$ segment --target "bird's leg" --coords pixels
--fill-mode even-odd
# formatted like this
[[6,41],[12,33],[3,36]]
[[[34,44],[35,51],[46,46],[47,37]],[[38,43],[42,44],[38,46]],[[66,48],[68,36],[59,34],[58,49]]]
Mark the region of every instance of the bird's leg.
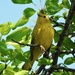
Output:
[[40,45],[41,50],[43,53],[47,50],[43,47],[45,46]]

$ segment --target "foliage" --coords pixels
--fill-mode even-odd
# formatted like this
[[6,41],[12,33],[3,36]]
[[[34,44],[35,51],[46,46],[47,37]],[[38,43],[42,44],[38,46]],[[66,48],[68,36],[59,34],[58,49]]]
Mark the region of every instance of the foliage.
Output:
[[[23,63],[21,62],[29,62],[28,58],[30,53],[30,51],[26,51],[24,52],[22,49],[24,48],[26,50],[26,46],[22,46],[12,40],[15,40],[21,43],[25,44],[29,44],[31,39],[31,37],[32,29],[29,28],[24,25],[30,20],[28,19],[36,13],[36,12],[34,8],[31,8],[30,6],[23,10],[23,16],[14,24],[10,22],[4,23],[5,24],[0,24],[0,71],[1,75],[28,75],[28,71],[25,70],[25,71],[18,67]],[[71,5],[71,0],[46,0],[45,4],[46,8],[46,13],[51,16],[52,19],[56,21],[52,21],[52,25],[53,25],[55,30],[55,34],[54,41],[55,43],[52,44],[51,51],[50,50],[51,55],[57,51],[55,50],[61,34],[63,30],[65,25],[64,21],[60,22],[62,21],[59,19],[64,19],[66,22],[67,15]],[[60,45],[60,49],[61,49],[59,53],[60,53],[58,57],[62,59],[66,56],[65,55],[69,54],[73,55],[69,57],[64,60],[63,67],[66,67],[67,69],[67,71],[65,71],[65,69],[60,70],[62,69],[55,70],[51,73],[54,75],[71,75],[75,74],[73,72],[69,72],[68,69],[67,65],[71,65],[71,64],[75,63],[75,42],[72,40],[75,40],[71,38],[75,38],[75,13],[72,19],[72,21],[67,30],[66,35],[65,34],[61,47]],[[43,58],[43,57],[38,60],[38,64],[39,66],[42,65],[51,66],[53,61],[53,60],[51,57],[50,60],[46,58]],[[11,0],[13,3],[18,4],[30,4],[28,3],[35,5],[34,2],[35,1],[29,0]],[[43,3],[42,0],[39,0],[39,2]],[[7,38],[2,38],[5,36]],[[58,64],[60,68],[60,66],[62,65]],[[5,69],[6,64],[7,66],[6,68]],[[55,68],[57,67],[52,66]],[[10,66],[7,65],[12,65]],[[10,49],[9,47],[10,45]],[[62,11],[64,12],[61,12]]]

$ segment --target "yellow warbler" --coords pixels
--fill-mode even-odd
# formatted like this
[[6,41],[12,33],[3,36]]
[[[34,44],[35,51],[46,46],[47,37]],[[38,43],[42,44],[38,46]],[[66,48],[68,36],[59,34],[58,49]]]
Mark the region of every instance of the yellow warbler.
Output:
[[[42,9],[38,14],[38,16],[37,21],[32,33],[32,39],[31,44],[35,44],[40,45],[46,50],[48,50],[50,48],[54,35],[54,30],[51,24],[48,16],[42,12]],[[30,52],[31,54],[29,59],[30,61],[29,62],[24,64],[22,68],[22,69],[29,70],[30,70],[34,62],[43,52],[40,47],[30,47]]]

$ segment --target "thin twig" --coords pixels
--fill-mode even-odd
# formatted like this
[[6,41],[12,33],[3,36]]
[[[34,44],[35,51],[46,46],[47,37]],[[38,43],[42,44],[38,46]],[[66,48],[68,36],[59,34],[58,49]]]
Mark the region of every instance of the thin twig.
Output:
[[[54,71],[58,70],[57,71],[61,70],[69,72],[75,72],[75,69],[65,67],[59,66],[53,66],[53,68],[50,68],[54,70]],[[45,75],[48,73],[49,73],[50,70],[51,69],[45,69]],[[49,75],[51,74],[49,74],[47,74]]]
[[40,45],[34,44],[27,44],[21,43],[13,39],[12,40],[12,41],[20,45],[26,46],[35,47],[40,47]]
[[71,72],[75,72],[75,69],[69,68],[62,67],[59,67],[55,68],[55,70],[59,70],[62,69],[68,72],[68,71]]
[[60,26],[64,27],[64,23],[59,23],[52,18],[51,17],[48,19],[56,24],[52,27],[55,27]]
[[75,54],[75,53],[74,49],[73,51],[60,51],[60,54]]
[[67,35],[71,38],[75,36],[75,33],[70,33]]

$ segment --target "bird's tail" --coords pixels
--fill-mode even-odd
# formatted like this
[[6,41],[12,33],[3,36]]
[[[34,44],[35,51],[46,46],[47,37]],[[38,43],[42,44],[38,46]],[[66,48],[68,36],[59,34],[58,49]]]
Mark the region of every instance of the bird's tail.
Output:
[[[22,69],[27,70],[31,70],[32,66],[36,59],[40,56],[42,51],[41,50],[37,48],[37,51],[35,48],[33,51],[33,59],[32,60],[30,59],[30,61],[25,63],[22,68]],[[31,59],[32,56],[30,56]]]

